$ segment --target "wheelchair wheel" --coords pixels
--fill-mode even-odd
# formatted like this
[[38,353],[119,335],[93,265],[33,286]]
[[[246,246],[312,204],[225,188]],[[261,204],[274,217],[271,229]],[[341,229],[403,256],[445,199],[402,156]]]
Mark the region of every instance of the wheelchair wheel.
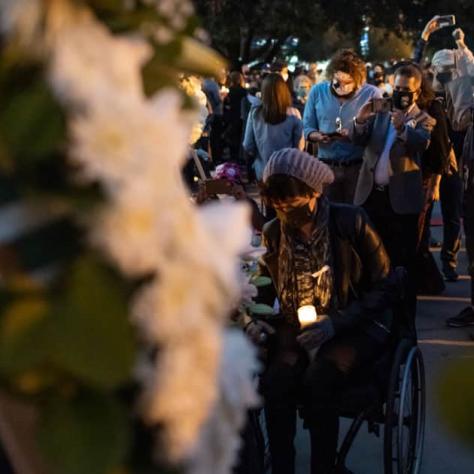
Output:
[[424,438],[425,418],[425,377],[423,360],[421,352],[418,347],[408,340],[403,340],[398,347],[395,356],[390,378],[388,395],[386,404],[384,442],[384,454],[385,474],[418,474],[421,466]]

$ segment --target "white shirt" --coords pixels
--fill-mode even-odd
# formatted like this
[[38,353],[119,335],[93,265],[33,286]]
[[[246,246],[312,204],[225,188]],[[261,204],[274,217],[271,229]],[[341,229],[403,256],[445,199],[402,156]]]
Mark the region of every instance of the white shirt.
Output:
[[385,145],[381,155],[376,165],[374,178],[377,185],[382,185],[384,186],[389,184],[389,179],[392,173],[390,161],[390,152],[393,145],[397,136],[397,132],[392,123],[390,122],[386,137]]

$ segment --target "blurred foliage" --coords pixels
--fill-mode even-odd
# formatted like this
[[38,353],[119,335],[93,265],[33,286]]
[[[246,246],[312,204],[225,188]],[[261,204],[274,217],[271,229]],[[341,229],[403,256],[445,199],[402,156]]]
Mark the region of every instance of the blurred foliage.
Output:
[[129,423],[128,417],[129,409],[118,401],[111,397],[99,392],[81,392],[72,397],[50,397],[45,405],[44,413],[44,419],[39,436],[41,446],[49,459],[55,459],[52,474],[105,474],[113,474],[113,470],[124,464],[126,452],[130,442]]
[[474,364],[472,359],[467,359],[453,363],[443,371],[438,386],[438,400],[441,413],[447,425],[451,430],[454,433],[470,447],[474,449],[474,409],[473,405],[474,397]]
[[[132,370],[139,350],[135,332],[128,321],[129,300],[140,283],[127,281],[88,245],[80,222],[104,202],[104,195],[98,183],[80,184],[74,179],[76,170],[67,160],[67,112],[57,101],[49,86],[44,64],[38,54],[22,49],[20,43],[3,41],[0,45],[0,201],[1,207],[37,209],[45,218],[30,225],[26,222],[2,222],[4,227],[20,228],[19,234],[0,243],[0,269],[2,273],[0,292],[0,382],[3,389],[35,405],[40,413],[40,443],[56,474],[161,474],[180,471],[157,468],[152,463],[153,440],[150,434],[132,415],[136,401],[136,388],[132,383]],[[183,72],[211,75],[222,69],[222,60],[217,54],[192,38],[198,23],[195,15],[166,43],[158,43],[153,35],[157,26],[171,27],[146,1],[125,2],[121,0],[69,0],[87,6],[116,34],[140,33],[153,47],[153,57],[143,70],[144,87],[149,95],[166,86],[178,87],[178,75]]]

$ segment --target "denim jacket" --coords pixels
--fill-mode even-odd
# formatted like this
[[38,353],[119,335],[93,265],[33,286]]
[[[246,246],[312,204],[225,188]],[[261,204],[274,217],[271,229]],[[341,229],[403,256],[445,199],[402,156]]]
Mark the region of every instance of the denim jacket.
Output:
[[[316,85],[311,89],[308,100],[306,104],[303,121],[305,139],[311,132],[318,131],[325,133],[336,132],[336,121],[339,117],[342,123],[342,127],[350,131],[353,119],[364,104],[372,98],[382,98],[382,92],[379,88],[365,83],[355,94],[352,98],[341,105],[338,99],[331,91],[331,83],[327,80]],[[347,141],[338,140],[328,144],[319,143],[319,150],[318,157],[324,159],[353,160],[362,158],[364,148]]]

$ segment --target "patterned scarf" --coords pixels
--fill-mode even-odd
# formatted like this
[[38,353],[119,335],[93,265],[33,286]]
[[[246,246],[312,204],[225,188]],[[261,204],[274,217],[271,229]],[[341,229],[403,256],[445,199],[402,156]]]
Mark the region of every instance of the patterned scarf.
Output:
[[297,321],[297,309],[301,306],[310,304],[315,306],[318,314],[325,314],[332,305],[333,289],[334,282],[332,266],[331,249],[329,235],[329,202],[324,196],[318,200],[318,210],[314,217],[315,227],[309,241],[304,241],[293,231],[282,224],[279,251],[279,286],[278,290],[282,312],[292,323]]

